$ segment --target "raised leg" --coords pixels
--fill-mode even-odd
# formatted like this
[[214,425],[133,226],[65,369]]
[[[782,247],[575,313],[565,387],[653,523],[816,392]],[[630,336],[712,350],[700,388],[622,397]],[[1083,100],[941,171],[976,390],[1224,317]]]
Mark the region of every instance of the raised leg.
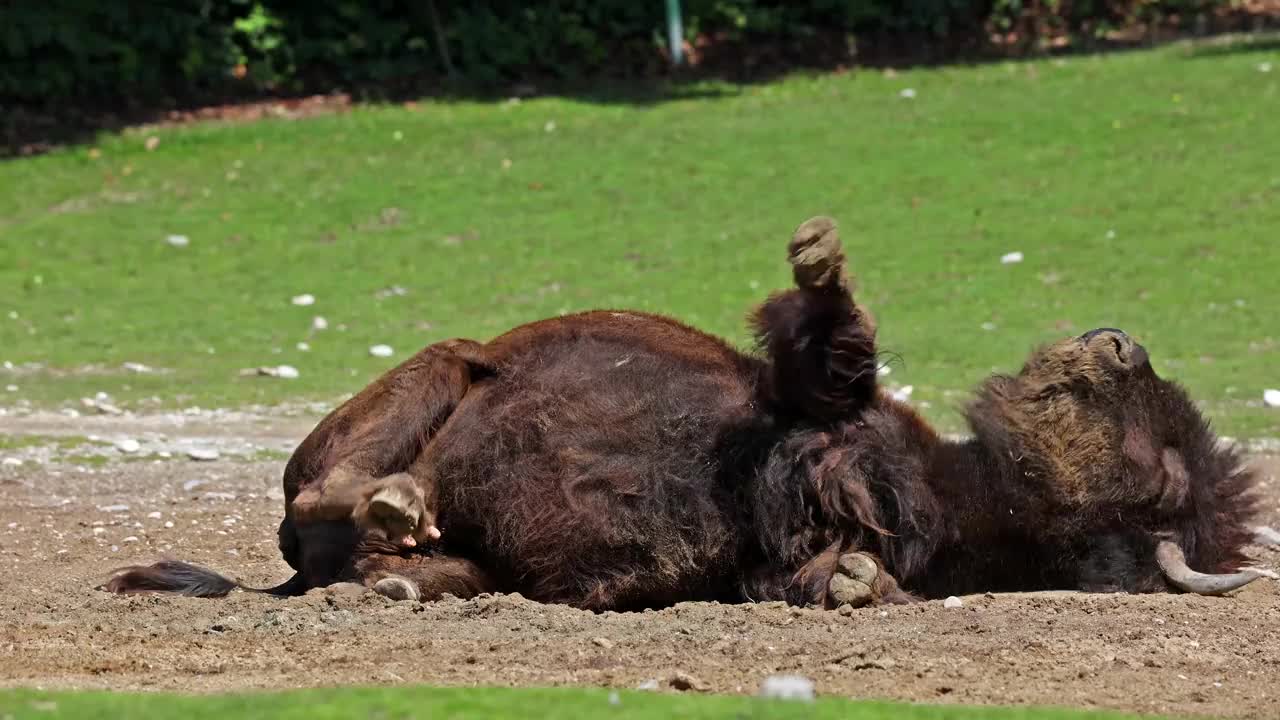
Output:
[[826,216],[809,219],[797,229],[787,249],[797,288],[772,295],[751,317],[757,340],[770,359],[771,369],[766,390],[771,400],[781,412],[824,423],[848,418],[871,402],[876,392],[877,373],[874,319],[854,301],[835,222]]
[[443,555],[387,555],[374,554],[360,556],[352,562],[348,573],[351,578],[392,599],[434,601],[446,594],[465,599],[484,593],[495,592],[499,589],[489,574],[470,561],[462,558]]
[[493,371],[479,342],[453,340],[432,345],[387,373],[327,416],[300,445],[284,470],[286,515],[279,532],[281,548],[289,564],[318,578],[340,571],[337,567],[303,569],[299,529],[308,525],[354,524],[369,544],[393,550],[438,537],[434,524],[435,479],[416,475],[414,461],[478,376]]

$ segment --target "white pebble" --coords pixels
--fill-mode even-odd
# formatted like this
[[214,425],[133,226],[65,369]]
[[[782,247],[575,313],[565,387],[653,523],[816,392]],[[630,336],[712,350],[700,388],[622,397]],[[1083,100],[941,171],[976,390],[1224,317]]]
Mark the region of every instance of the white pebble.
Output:
[[310,294],[301,294],[296,296],[292,297],[291,301],[294,306],[309,306],[315,304],[315,297]]
[[1280,407],[1280,390],[1274,389],[1266,389],[1263,395],[1264,404],[1269,407]]
[[383,358],[389,357],[394,354],[394,350],[390,346],[383,344],[378,344],[369,348],[369,353],[371,356]]
[[149,513],[145,516],[151,519],[158,519],[162,517],[162,513],[159,511],[153,511]]
[[187,451],[187,455],[190,459],[198,461],[211,461],[219,459],[220,453],[216,449],[208,448],[192,448]]
[[980,328],[986,331],[993,331],[997,329],[997,325],[994,323],[988,321],[981,324]]
[[1266,73],[1270,73],[1273,67],[1272,63],[1268,62],[1263,62],[1258,64],[1257,68],[1259,72]]
[[544,127],[544,131],[548,133],[553,133],[556,129],[556,124],[554,120],[550,120],[545,123]]
[[101,527],[92,527],[92,533],[96,535],[105,533],[105,528]]
[[130,454],[138,452],[141,448],[140,443],[136,440],[129,438],[118,440],[115,444],[116,449],[123,453]]
[[168,528],[173,528],[175,524],[171,521],[166,521],[163,526],[163,527]]
[[15,457],[6,457],[0,464],[11,467],[19,467],[23,465],[23,460]]
[[309,343],[305,342],[300,342],[296,344],[296,349],[300,351],[306,352],[311,349]]
[[16,385],[10,384],[5,386],[6,391],[11,392],[17,392],[20,388]]
[[168,451],[162,450],[157,453],[158,457],[164,459],[168,459],[172,457],[172,453]]
[[292,366],[288,365],[279,365],[275,370],[275,376],[286,379],[294,379],[298,378],[300,374],[298,370]]
[[648,691],[656,691],[659,687],[659,682],[655,679],[650,679],[642,682],[637,686],[637,690]]
[[797,675],[771,675],[762,682],[759,694],[761,697],[788,700],[813,701],[815,696],[813,681],[805,677]]
[[1019,251],[1015,251],[1006,254],[1001,257],[1001,264],[1012,264],[1021,263],[1024,259],[1023,253]]
[[900,97],[906,99],[914,99],[917,94],[915,88],[904,88],[899,92]]
[[138,542],[139,540],[137,536],[127,536],[121,541],[127,543]]
[[128,371],[140,374],[144,374],[153,372],[152,368],[144,364],[135,362],[126,362],[121,366]]
[[183,490],[188,492],[207,483],[206,481],[198,479],[192,479],[183,483],[182,488]]
[[952,609],[963,607],[963,603],[957,596],[949,596],[944,600],[943,605],[945,608]]
[[166,241],[168,244],[174,247],[187,247],[190,241],[188,237],[184,235],[178,235],[175,234],[167,236]]
[[312,322],[312,327],[316,330],[324,330],[328,328],[328,322],[326,318],[322,316],[314,316]]
[[113,513],[120,513],[127,512],[130,508],[130,506],[126,504],[113,504],[115,505],[99,506],[98,510],[102,512]]

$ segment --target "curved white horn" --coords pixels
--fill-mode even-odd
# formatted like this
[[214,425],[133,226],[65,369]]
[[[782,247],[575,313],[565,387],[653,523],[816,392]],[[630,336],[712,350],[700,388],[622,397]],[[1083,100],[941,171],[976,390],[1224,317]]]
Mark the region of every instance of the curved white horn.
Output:
[[1185,591],[1202,595],[1220,595],[1238,589],[1264,575],[1250,568],[1229,574],[1206,574],[1194,571],[1187,565],[1183,551],[1177,544],[1167,540],[1158,542],[1156,550],[1156,560],[1164,574],[1173,585]]

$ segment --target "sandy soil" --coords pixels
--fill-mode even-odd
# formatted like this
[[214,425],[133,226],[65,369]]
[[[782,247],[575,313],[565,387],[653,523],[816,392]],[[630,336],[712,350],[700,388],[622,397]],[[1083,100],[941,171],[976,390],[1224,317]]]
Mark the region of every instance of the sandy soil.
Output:
[[[274,546],[279,515],[281,461],[261,462],[232,452],[215,461],[121,459],[85,466],[68,464],[47,448],[9,448],[0,456],[26,460],[0,467],[0,685],[52,688],[162,689],[197,692],[342,684],[589,685],[629,688],[656,680],[660,690],[754,693],[766,675],[790,671],[811,677],[821,694],[934,702],[1063,705],[1179,715],[1249,718],[1280,717],[1280,583],[1262,579],[1230,598],[1050,594],[965,597],[963,608],[945,609],[940,602],[841,613],[789,608],[778,604],[732,606],[692,603],[657,612],[596,615],[507,595],[421,605],[330,588],[288,601],[236,592],[225,600],[110,596],[93,589],[116,566],[171,556],[209,565],[251,584],[272,585],[290,574]],[[43,434],[145,435],[152,444],[278,447],[298,440],[311,425],[296,418],[275,423],[221,417],[174,422],[133,418],[0,423],[0,438],[21,428]],[[1267,522],[1280,525],[1280,456],[1258,456],[1268,483]],[[1268,566],[1280,566],[1280,551],[1256,548],[1255,556]]]

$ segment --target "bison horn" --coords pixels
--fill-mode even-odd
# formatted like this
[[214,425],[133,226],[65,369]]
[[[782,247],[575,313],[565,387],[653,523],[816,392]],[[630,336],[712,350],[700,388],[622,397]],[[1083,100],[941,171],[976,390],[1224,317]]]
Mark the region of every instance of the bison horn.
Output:
[[1187,565],[1183,551],[1178,545],[1170,541],[1165,540],[1159,542],[1156,549],[1156,561],[1170,583],[1182,590],[1201,595],[1220,595],[1238,589],[1264,575],[1265,574],[1251,569],[1246,569],[1230,574],[1207,574],[1194,571]]

